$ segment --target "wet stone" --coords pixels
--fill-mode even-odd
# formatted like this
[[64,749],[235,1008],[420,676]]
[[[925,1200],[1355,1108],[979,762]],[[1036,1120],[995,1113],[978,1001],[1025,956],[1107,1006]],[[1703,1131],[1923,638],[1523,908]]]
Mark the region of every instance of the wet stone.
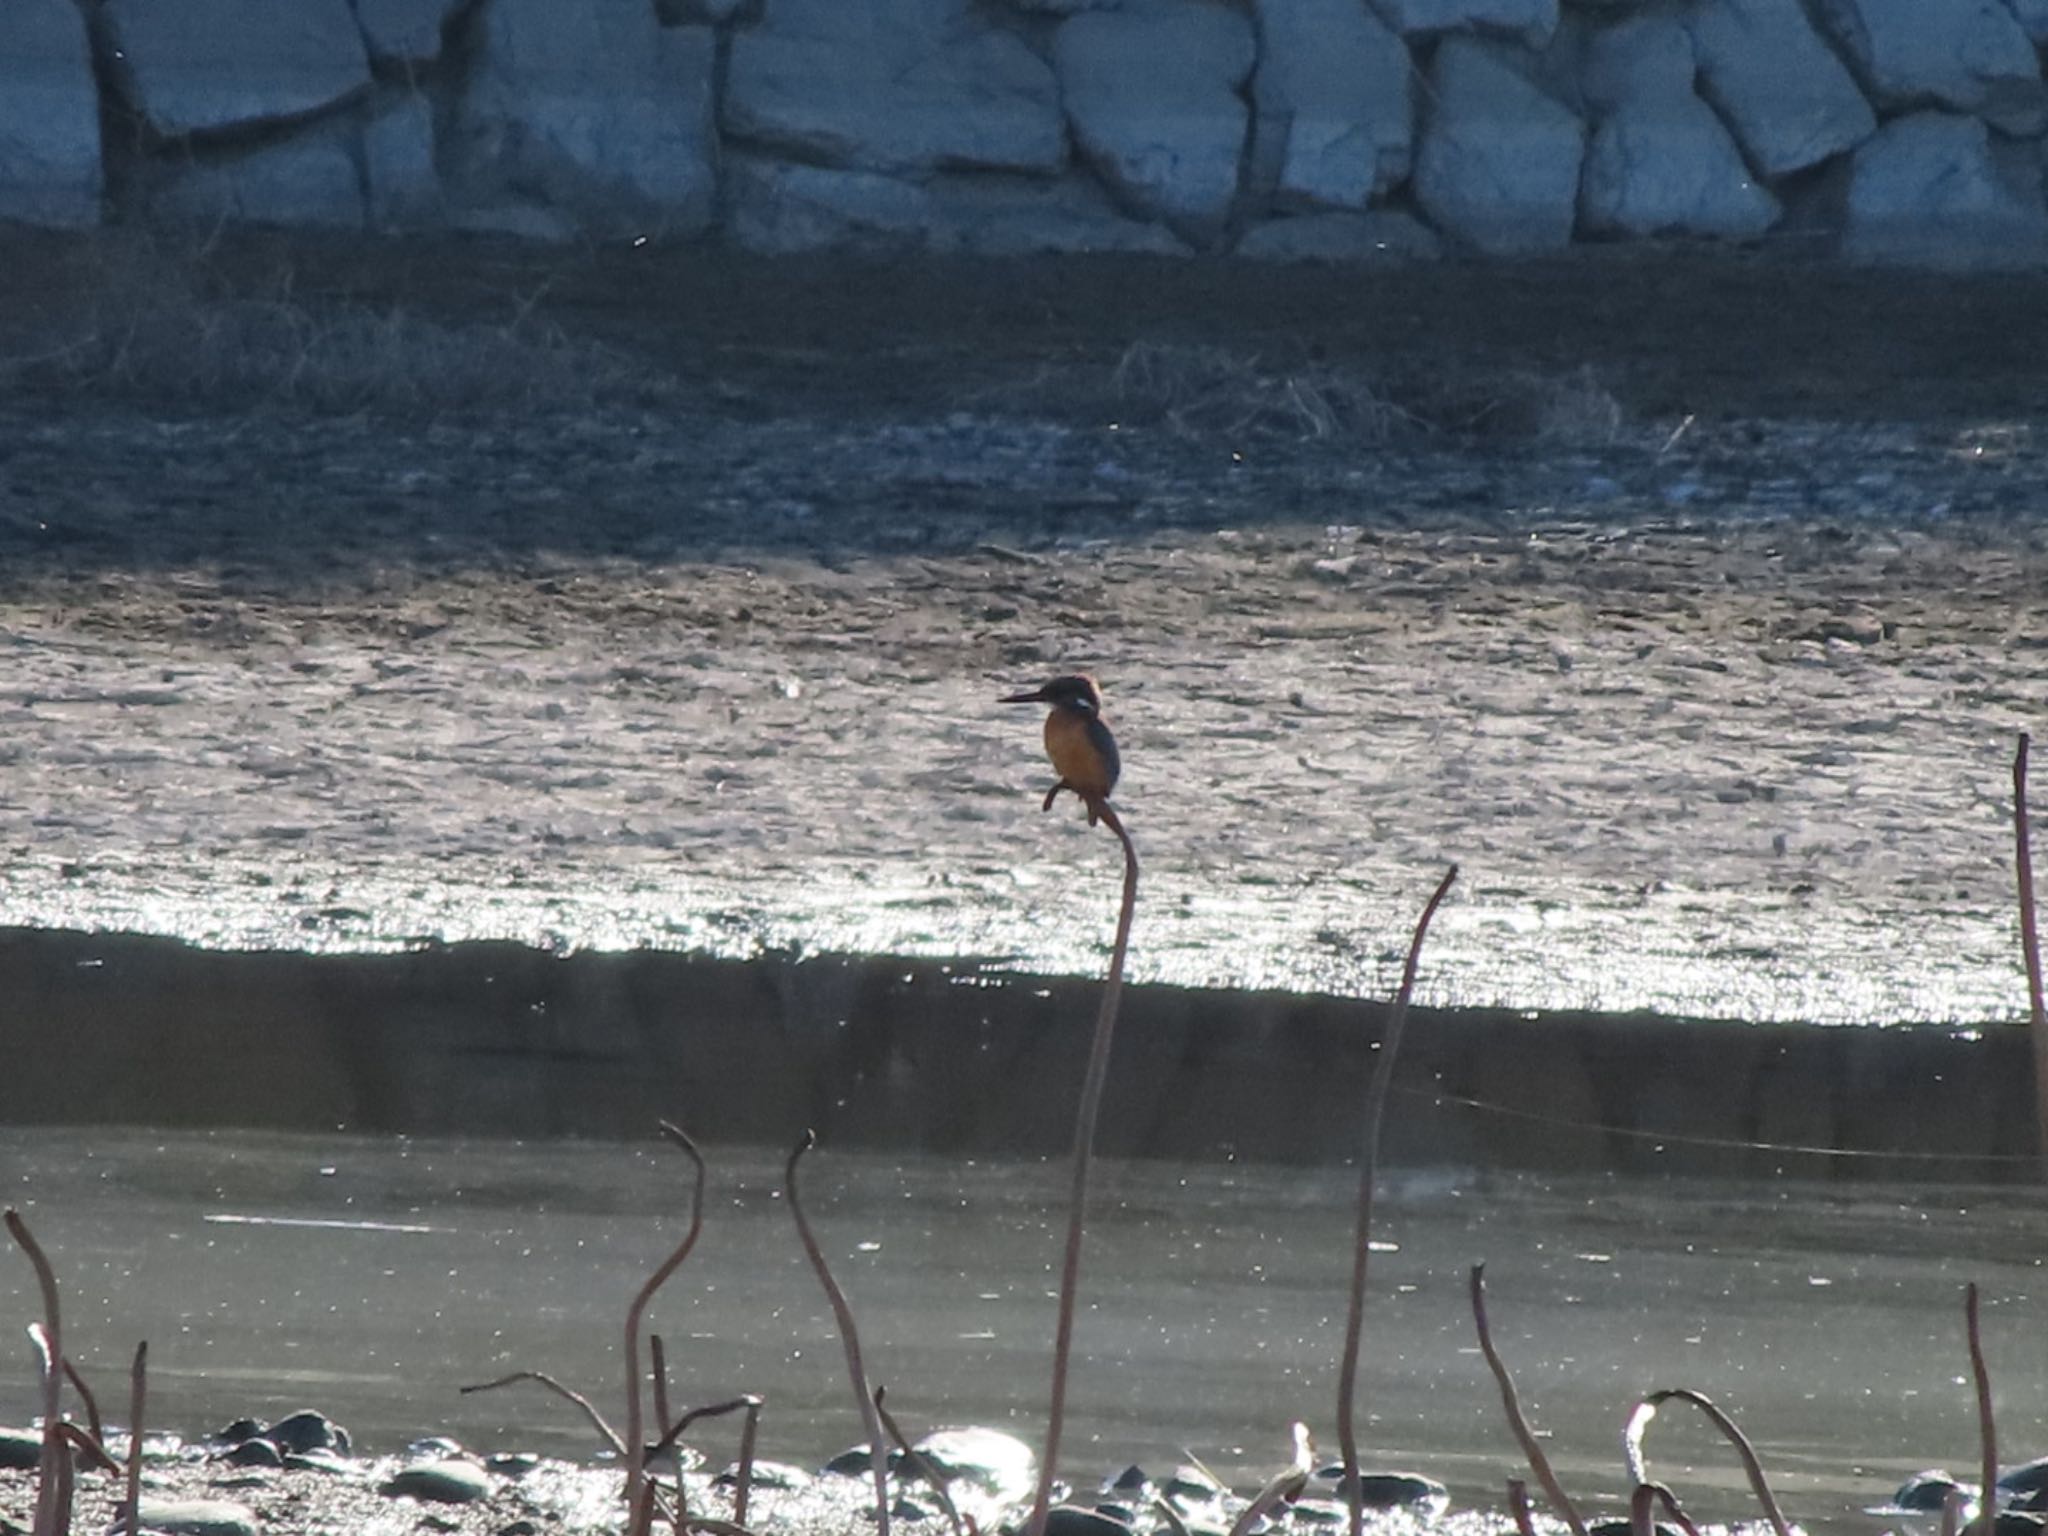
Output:
[[255,1513],[245,1505],[223,1500],[195,1500],[153,1499],[145,1496],[140,1503],[140,1523],[144,1528],[171,1536],[262,1536],[262,1525]]
[[[754,1462],[751,1472],[751,1483],[754,1488],[786,1491],[802,1489],[813,1481],[812,1475],[800,1467],[777,1461],[762,1460]],[[732,1464],[715,1476],[713,1484],[723,1487],[735,1486],[740,1478],[738,1464]]]
[[379,1491],[387,1497],[406,1497],[428,1502],[458,1504],[477,1502],[489,1497],[494,1487],[490,1474],[474,1463],[451,1459],[424,1463],[402,1469],[381,1485]]
[[266,1438],[254,1437],[235,1444],[219,1454],[217,1459],[231,1465],[246,1467],[281,1467],[284,1463],[284,1457],[278,1446]]
[[34,1431],[0,1427],[0,1469],[15,1470],[33,1470],[40,1464],[41,1436]]
[[515,1452],[499,1452],[485,1457],[484,1464],[487,1470],[498,1476],[516,1479],[530,1474],[542,1464],[542,1458],[535,1453]]
[[1894,1496],[1893,1506],[1900,1510],[1940,1512],[1950,1492],[1964,1492],[1955,1478],[1944,1470],[1930,1469],[1913,1474],[1901,1484]]
[[1048,1511],[1044,1536],[1133,1536],[1133,1525],[1093,1510],[1071,1505],[1059,1505]]
[[283,1450],[301,1454],[315,1450],[328,1450],[345,1453],[351,1449],[351,1438],[346,1429],[316,1411],[300,1410],[278,1420],[271,1425],[264,1436]]
[[357,1470],[356,1464],[335,1451],[317,1448],[305,1452],[288,1454],[282,1459],[285,1470],[308,1471],[337,1476],[353,1475]]

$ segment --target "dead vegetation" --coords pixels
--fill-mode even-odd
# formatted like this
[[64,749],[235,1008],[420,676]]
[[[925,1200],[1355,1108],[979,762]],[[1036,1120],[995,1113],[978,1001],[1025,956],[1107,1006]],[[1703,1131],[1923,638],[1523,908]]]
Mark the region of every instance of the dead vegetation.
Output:
[[[1622,435],[1626,417],[1618,400],[1587,365],[1551,374],[1521,367],[1490,369],[1464,362],[1372,372],[1304,357],[1283,361],[1214,346],[1141,341],[1127,348],[1110,375],[1107,390],[1068,378],[1065,411],[1090,400],[1105,417],[1131,425],[1161,426],[1187,437],[1219,440],[1286,440],[1394,444],[1436,439],[1502,439],[1570,447],[1607,445]],[[1045,403],[1054,403],[1049,380]]]
[[506,302],[502,318],[445,321],[400,304],[374,304],[342,294],[310,291],[289,259],[281,257],[256,269],[217,260],[211,244],[118,230],[83,247],[67,288],[45,296],[32,322],[11,324],[0,358],[0,393],[84,395],[193,409],[283,407],[325,414],[445,413],[479,410],[578,410],[610,405],[652,405],[674,396],[674,384],[624,353],[571,334],[539,313],[540,288]]

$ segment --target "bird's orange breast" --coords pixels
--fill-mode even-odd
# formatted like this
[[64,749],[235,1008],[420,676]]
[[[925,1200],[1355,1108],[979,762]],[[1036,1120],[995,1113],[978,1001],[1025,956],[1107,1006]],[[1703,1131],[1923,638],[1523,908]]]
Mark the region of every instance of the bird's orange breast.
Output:
[[1119,771],[1117,748],[1107,726],[1097,719],[1064,709],[1054,709],[1047,717],[1044,733],[1045,747],[1056,771],[1074,790],[1106,799],[1113,788]]

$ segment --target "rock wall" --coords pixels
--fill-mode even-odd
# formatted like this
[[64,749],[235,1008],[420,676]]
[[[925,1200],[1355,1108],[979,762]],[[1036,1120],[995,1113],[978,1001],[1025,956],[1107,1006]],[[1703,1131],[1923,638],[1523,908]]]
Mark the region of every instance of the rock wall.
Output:
[[[671,1117],[708,1139],[787,1145],[808,1125],[830,1144],[965,1156],[1059,1156],[1066,1148],[1100,988],[1094,980],[1025,977],[994,986],[971,964],[825,956],[730,961],[659,951],[561,956],[499,942],[381,955],[209,952],[157,937],[1,928],[0,1123],[141,1124],[426,1134],[632,1137]],[[1418,1009],[1404,1044],[1384,1145],[1390,1162],[1411,1166],[1936,1180],[2038,1178],[2028,1031],[1750,1025],[1623,1016]],[[1386,1015],[1384,1004],[1345,998],[1138,986],[1126,990],[1099,1137],[1105,1152],[1182,1160],[1340,1164],[1357,1156],[1360,1111]]]
[[1262,261],[1420,259],[1443,251],[1535,255],[1580,241],[1654,237],[1783,242],[1856,261],[1990,269],[2048,262],[2043,188],[2048,0],[291,0],[8,0],[0,9],[0,218],[61,227],[124,220],[502,233],[555,241],[714,235],[763,252],[837,248],[985,253],[1227,251]]

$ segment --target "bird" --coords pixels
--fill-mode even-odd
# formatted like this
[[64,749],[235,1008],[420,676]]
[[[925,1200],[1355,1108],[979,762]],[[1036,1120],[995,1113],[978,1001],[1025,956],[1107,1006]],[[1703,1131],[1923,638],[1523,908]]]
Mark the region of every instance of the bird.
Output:
[[1089,825],[1096,825],[1120,774],[1120,760],[1116,741],[1103,715],[1102,691],[1093,676],[1072,673],[1054,678],[1034,690],[1005,696],[1000,703],[1044,703],[1051,706],[1044,727],[1044,747],[1060,778],[1046,794],[1042,810],[1050,811],[1061,789],[1072,791],[1087,806]]

